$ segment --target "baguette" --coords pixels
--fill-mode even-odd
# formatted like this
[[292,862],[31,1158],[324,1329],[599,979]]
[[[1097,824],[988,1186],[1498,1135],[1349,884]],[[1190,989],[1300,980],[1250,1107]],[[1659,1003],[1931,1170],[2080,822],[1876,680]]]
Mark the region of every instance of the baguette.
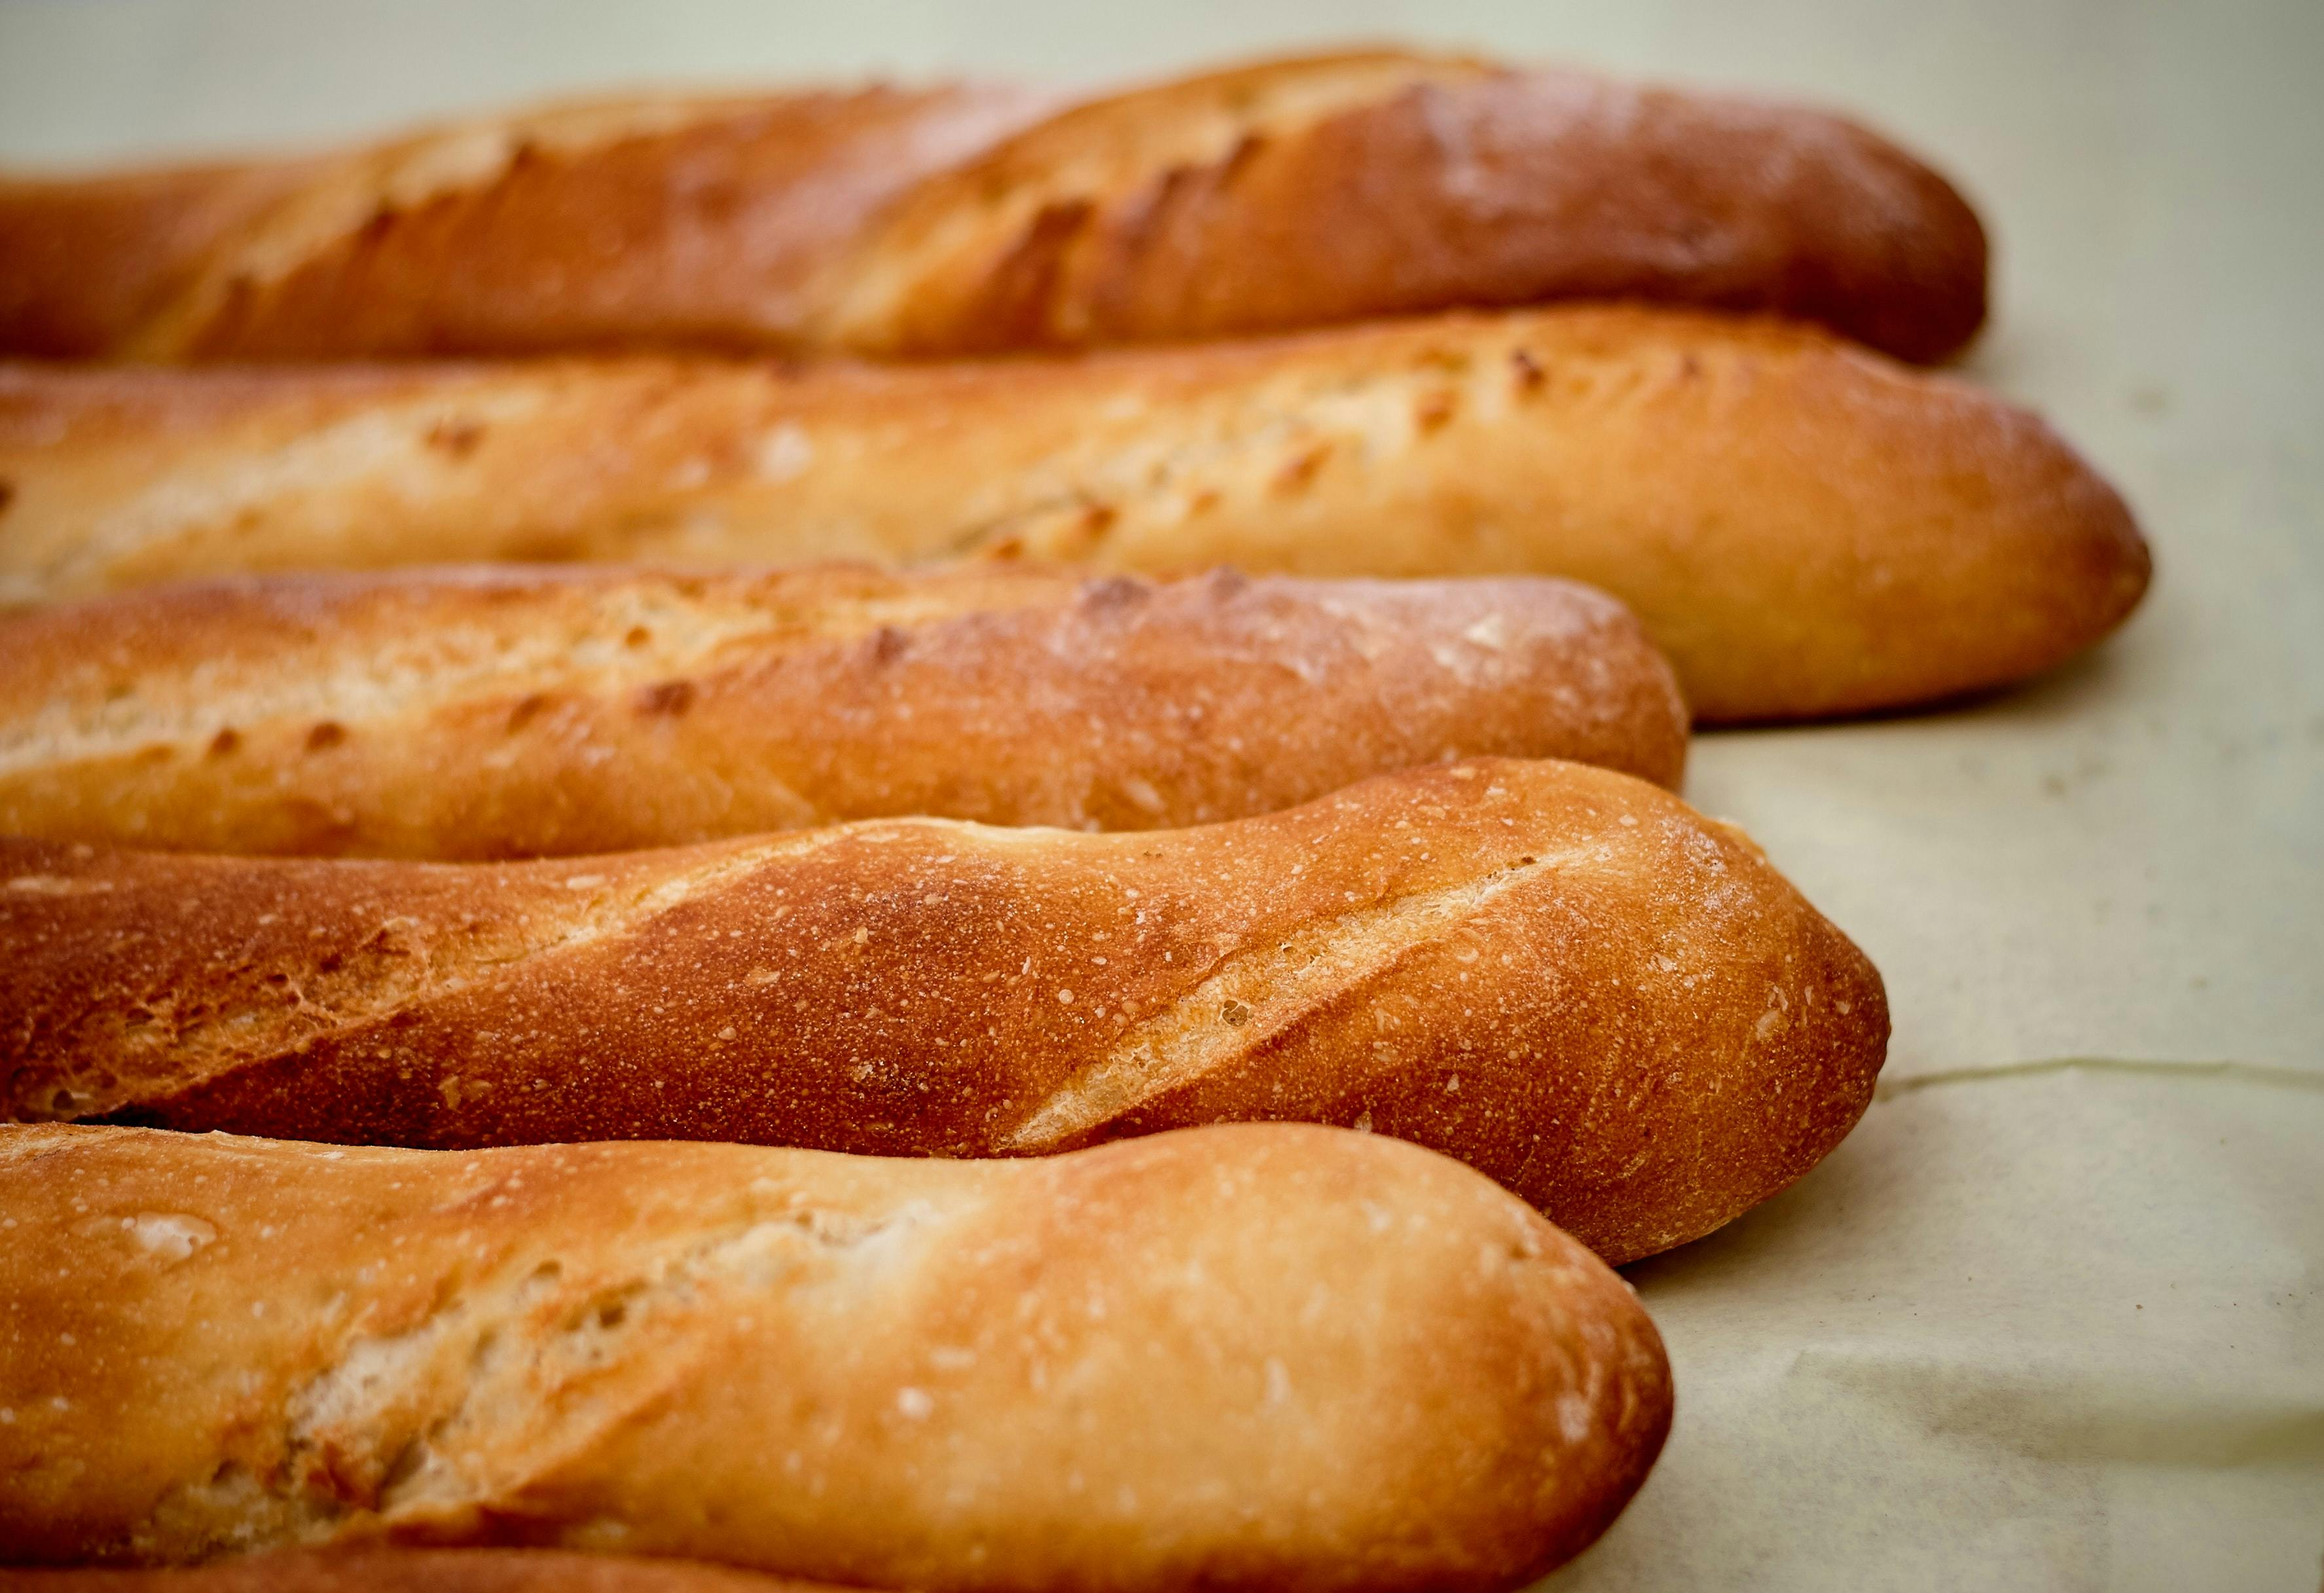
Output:
[[1668,1368],[1652,1325],[1624,1283],[1586,1251],[1482,1178],[1411,1145],[1318,1128],[1275,1124],[1209,1128],[1028,1163],[897,1162],[742,1146],[651,1143],[527,1147],[447,1154],[60,1125],[0,1130],[0,1207],[15,1226],[0,1257],[0,1300],[16,1344],[0,1371],[0,1533],[21,1558],[185,1561],[227,1550],[331,1542],[521,1542],[697,1557],[843,1584],[982,1593],[1080,1589],[1495,1589],[1517,1587],[1582,1549],[1616,1515],[1654,1460],[1670,1418]]
[[1287,811],[1193,829],[1106,835],[898,819],[676,850],[503,866],[226,858],[0,841],[0,1074],[10,1115],[429,1147],[646,1137],[742,1141],[888,1155],[1019,1156],[1221,1120],[1290,1118],[1370,1128],[1443,1151],[1496,1178],[1610,1260],[1625,1261],[1701,1236],[1794,1181],[1836,1144],[1868,1104],[1888,1033],[1877,971],[1740,837],[1642,781],[1579,764],[1484,760],[1388,774]]
[[1686,715],[1667,667],[1619,606],[1584,588],[1530,578],[1388,583],[1215,577],[1164,583],[991,566],[906,576],[829,569],[747,576],[500,570],[181,588],[0,618],[0,833],[180,849],[479,859],[615,851],[885,815],[933,814],[1001,824],[1139,829],[1177,827],[1287,808],[1377,773],[1471,754],[1576,757],[1674,784],[1684,759]]
[[645,1559],[549,1550],[355,1549],[315,1551],[293,1549],[218,1561],[203,1566],[161,1569],[0,1570],[0,1586],[9,1593],[841,1593],[840,1589],[698,1562]]
[[1861,127],[1807,110],[1453,58],[1376,51],[1263,62],[1130,91],[1065,109],[1020,90],[969,87],[716,99],[641,97],[478,120],[342,154],[278,162],[0,183],[0,350],[49,357],[250,360],[669,347],[919,356],[1206,338],[1465,306],[1618,296],[1812,318],[1907,358],[1939,359],[1965,344],[1985,314],[1986,242],[1976,216],[1941,176]]
[[1697,715],[1711,721],[1794,718],[1899,707],[2008,682],[2052,666],[2104,636],[2140,599],[2150,563],[2122,500],[2037,419],[1964,384],[1914,374],[1807,330],[1711,316],[1591,307],[1359,328],[1240,344],[946,367],[808,368],[650,361],[253,373],[6,371],[0,392],[0,597],[32,603],[217,573],[505,559],[779,564],[835,557],[905,563],[1007,553],[1157,573],[1229,564],[1320,575],[1556,574],[1595,583],[1628,603],[1674,663]]
[[275,300],[278,319],[318,292],[360,298],[357,321],[340,328],[276,326],[270,339],[318,338],[315,355],[475,342],[512,354],[612,342],[766,346],[805,309],[797,301],[804,283],[902,190],[983,150],[1057,107],[1054,97],[1000,84],[949,84],[916,91],[886,88],[768,96],[637,97],[573,103],[451,125],[380,145],[328,155],[60,178],[0,176],[0,347],[41,358],[259,357],[256,293]]

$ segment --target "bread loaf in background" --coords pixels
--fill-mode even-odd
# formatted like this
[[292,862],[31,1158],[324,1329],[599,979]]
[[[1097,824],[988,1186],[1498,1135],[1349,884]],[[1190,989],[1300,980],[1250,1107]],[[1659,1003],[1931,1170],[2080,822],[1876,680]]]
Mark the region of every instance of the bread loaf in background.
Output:
[[0,378],[0,595],[32,603],[202,575],[491,560],[660,560],[696,566],[843,558],[918,563],[982,552],[1167,573],[1220,564],[1319,575],[1558,574],[1599,585],[1628,603],[1675,663],[1695,711],[1709,720],[1784,718],[1892,708],[2008,682],[2055,664],[2105,635],[2140,598],[2148,552],[2121,499],[2038,419],[1964,384],[1914,373],[1809,330],[1732,318],[1597,307],[1382,325],[1234,344],[940,367],[775,366],[655,361],[249,373],[5,371]]
[[1206,338],[1443,309],[1619,296],[1812,318],[1908,358],[1941,358],[1971,337],[1985,313],[1986,243],[1975,214],[1941,177],[1885,141],[1840,118],[1803,109],[1451,57],[1370,51],[1264,61],[1056,108],[1047,97],[986,87],[611,101],[477,120],[334,155],[168,171],[0,181],[0,351],[62,358],[262,359],[523,353],[645,347],[929,355]]
[[1138,829],[1172,828],[1287,808],[1377,773],[1475,755],[1573,757],[1675,784],[1685,755],[1686,715],[1668,667],[1620,606],[1587,588],[1535,577],[1391,583],[1213,576],[1163,582],[988,565],[916,575],[830,568],[743,575],[505,569],[171,588],[0,617],[0,833],[194,850],[477,859],[622,850],[879,816],[928,813],[1001,824]]
[[[37,357],[164,359],[410,353],[477,346],[515,355],[606,343],[773,347],[807,310],[800,292],[900,190],[979,153],[1058,106],[1057,97],[995,83],[749,96],[641,96],[579,101],[474,120],[341,153],[72,176],[0,175],[0,348]],[[335,329],[314,323],[318,294],[356,319]]]
[[1202,1129],[1025,1163],[879,1160],[742,1146],[657,1143],[527,1147],[450,1154],[59,1125],[0,1128],[0,1307],[13,1338],[0,1377],[0,1536],[18,1558],[171,1561],[272,1544],[397,1538],[439,1543],[512,1542],[697,1557],[855,1586],[1012,1593],[1058,1589],[1513,1589],[1582,1549],[1615,1516],[1651,1465],[1670,1420],[1669,1371],[1652,1324],[1619,1277],[1516,1199],[1448,1160],[1376,1136],[1277,1124]]
[[1443,1150],[1498,1179],[1609,1259],[1624,1261],[1700,1236],[1791,1182],[1838,1144],[1870,1100],[1888,1029],[1878,974],[1743,838],[1642,781],[1580,764],[1483,760],[1382,776],[1285,812],[1184,830],[1106,834],[896,819],[673,850],[508,865],[230,858],[0,841],[0,1074],[10,1115],[441,1148],[632,1137],[723,1139],[894,1155],[1019,1156],[1213,1121],[1278,1117],[1365,1127]]
[[290,1549],[219,1560],[203,1565],[154,1569],[108,1567],[43,1570],[0,1568],[0,1585],[10,1593],[841,1593],[836,1588],[701,1562],[535,1549],[405,1549],[357,1547],[332,1550]]

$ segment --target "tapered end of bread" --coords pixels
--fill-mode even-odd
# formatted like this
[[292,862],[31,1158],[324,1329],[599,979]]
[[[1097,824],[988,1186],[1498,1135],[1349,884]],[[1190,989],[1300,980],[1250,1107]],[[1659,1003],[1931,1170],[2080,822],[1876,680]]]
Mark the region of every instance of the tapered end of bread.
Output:
[[1812,205],[1822,249],[1804,251],[1787,288],[1764,304],[1740,304],[1818,323],[1898,358],[1930,365],[1962,353],[1984,326],[1988,310],[1989,244],[1983,224],[1968,200],[1946,177],[1877,134],[1836,117],[1829,123],[1830,135],[1848,155],[1838,158]]
[[[1910,369],[1812,329],[1781,322],[1626,310],[1569,311],[1540,322],[1541,361],[1554,372],[1563,360],[1595,379],[1577,385],[1564,426],[1590,447],[1567,446],[1555,458],[1575,505],[1539,546],[1541,562],[1616,592],[1673,660],[1698,723],[1777,721],[1897,710],[2007,685],[2050,670],[2102,640],[2136,607],[2151,575],[2150,553],[2129,509],[2111,486],[2040,417],[1963,381]],[[1599,531],[1585,511],[1594,508],[1623,530]]]
[[[2152,552],[2120,494],[2039,416],[1954,381],[1922,381],[1911,394],[1861,369],[1820,391],[1794,390],[1799,408],[1771,429],[1813,432],[1827,448],[1817,474],[1785,506],[1796,513],[1823,502],[1843,530],[1822,575],[1853,588],[1818,590],[1815,574],[1796,571],[1797,634],[1790,650],[1768,649],[1776,666],[1748,679],[1708,654],[1683,671],[1698,723],[1831,717],[1925,706],[2016,683],[2054,669],[2105,640],[2136,609],[2152,579]],[[1768,631],[1781,637],[1784,613],[1779,601]]]
[[[2025,432],[2017,480],[2003,479],[2001,488],[2022,490],[2017,511],[2042,524],[2026,528],[2028,565],[2043,579],[2038,588],[2031,579],[2018,599],[2025,616],[2023,667],[1999,671],[1995,686],[2055,669],[2104,641],[2130,618],[2144,599],[2154,574],[2152,551],[2129,505],[2113,486],[2039,419],[2021,412],[2015,418]],[[1979,681],[1963,689],[1975,690],[1989,683]]]

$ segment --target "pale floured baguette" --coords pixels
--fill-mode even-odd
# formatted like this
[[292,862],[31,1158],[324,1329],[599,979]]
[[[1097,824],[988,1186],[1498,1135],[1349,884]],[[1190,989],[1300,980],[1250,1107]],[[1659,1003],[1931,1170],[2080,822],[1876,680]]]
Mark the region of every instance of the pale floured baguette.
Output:
[[20,1559],[192,1560],[224,1550],[331,1541],[516,1542],[692,1556],[853,1585],[973,1592],[1513,1588],[1580,1550],[1613,1518],[1652,1464],[1670,1418],[1668,1369],[1652,1324],[1619,1277],[1516,1199],[1448,1160],[1375,1136],[1277,1124],[1208,1128],[1025,1163],[908,1161],[656,1142],[438,1153],[61,1125],[0,1129],[0,1303],[13,1338],[0,1380],[0,1537]]
[[32,603],[201,575],[493,560],[655,560],[688,564],[787,563],[835,557],[911,563],[990,553],[1165,573],[1217,564],[1330,575],[1560,574],[1600,586],[1630,605],[1675,663],[1695,710],[1708,719],[1769,719],[1895,707],[2005,683],[2058,663],[2107,634],[2138,602],[2149,569],[2146,548],[2121,499],[2038,419],[1962,384],[1924,375],[1794,327],[1676,312],[1581,308],[1385,325],[1226,345],[957,366],[808,368],[657,361],[254,373],[6,371],[0,386],[0,596]]
[[502,866],[229,858],[0,841],[0,1074],[12,1114],[430,1147],[639,1137],[713,1138],[898,1155],[1016,1156],[1223,1119],[1289,1118],[1367,1127],[1445,1151],[1498,1179],[1609,1258],[1623,1261],[1700,1236],[1791,1182],[1838,1144],[1868,1103],[1888,1032],[1878,974],[1743,838],[1642,781],[1575,764],[1482,761],[1388,774],[1287,811],[1188,830],[1104,834],[896,819],[684,849]]
[[305,358],[676,346],[930,354],[1213,337],[1461,306],[1627,296],[1813,318],[1910,358],[1940,358],[1970,338],[1985,313],[1986,242],[1976,216],[1942,178],[1870,132],[1815,111],[1456,58],[1369,51],[1271,61],[1172,81],[1055,111],[1042,96],[982,87],[600,102],[478,120],[335,156],[121,176],[0,181],[0,351],[71,357]]
[[49,1570],[0,1568],[0,1586],[9,1593],[842,1593],[837,1588],[697,1561],[589,1553],[550,1549],[410,1549],[352,1547],[322,1550],[288,1549],[217,1560],[202,1565],[143,1569],[101,1567]]
[[1475,755],[1578,758],[1674,784],[1684,759],[1686,716],[1668,668],[1620,606],[1590,589],[1539,577],[1392,582],[1216,576],[1157,583],[988,564],[953,571],[891,575],[858,568],[700,576],[599,570],[475,570],[171,588],[0,617],[0,833],[206,851],[482,859],[621,850],[893,814],[932,814],[1001,824],[1140,829],[1179,827],[1286,808],[1384,771]]

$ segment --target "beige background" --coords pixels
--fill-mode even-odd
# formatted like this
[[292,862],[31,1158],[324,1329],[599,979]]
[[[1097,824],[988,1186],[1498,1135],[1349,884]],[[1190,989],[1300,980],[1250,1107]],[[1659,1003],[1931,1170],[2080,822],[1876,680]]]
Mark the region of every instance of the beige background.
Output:
[[1972,193],[1998,242],[1997,319],[1967,369],[2051,416],[2124,486],[2158,548],[2159,584],[2142,616],[2099,654],[2027,690],[1932,718],[1704,738],[1689,784],[1698,805],[1740,820],[1881,965],[1897,1028],[1883,1099],[1849,1144],[1796,1190],[1719,1236],[1634,1271],[1678,1363],[1682,1413],[1665,1461],[1609,1540],[1556,1579],[1559,1588],[2301,1588],[2324,1581],[2324,4],[2187,5],[1564,4],[1270,0],[1119,7],[1052,0],[983,5],[254,4],[242,0],[0,0],[0,160],[68,162],[327,138],[518,97],[625,82],[983,70],[1078,81],[1157,74],[1222,55],[1356,37],[1396,37],[1809,97],[1861,114],[1932,155]]

